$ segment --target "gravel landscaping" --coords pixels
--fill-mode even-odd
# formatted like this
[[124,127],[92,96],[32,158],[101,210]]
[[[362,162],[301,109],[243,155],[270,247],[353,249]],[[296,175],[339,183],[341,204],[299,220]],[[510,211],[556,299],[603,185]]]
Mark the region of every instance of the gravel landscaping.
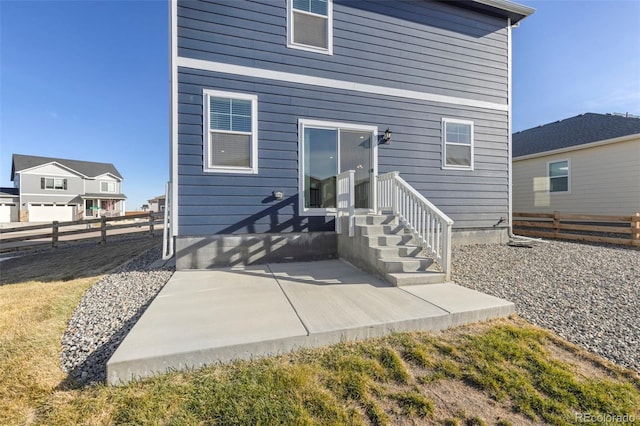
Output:
[[[640,372],[640,251],[610,246],[557,242],[533,243],[531,248],[500,245],[481,245],[456,248],[453,252],[453,280],[458,284],[515,302],[518,314],[534,324],[552,330],[560,336],[620,365]],[[152,268],[152,264],[162,256],[158,247],[148,251],[100,280],[86,292],[73,314],[62,340],[61,364],[72,380],[82,385],[104,382],[106,377],[106,363],[129,331],[173,273],[173,267]]]
[[148,251],[102,278],[87,291],[74,311],[62,340],[61,364],[72,380],[83,385],[104,382],[106,378],[106,363],[126,335],[174,272],[172,267],[152,268],[152,264],[161,258],[161,248],[155,248]]
[[621,247],[554,241],[533,243],[531,248],[500,245],[470,246],[453,249],[453,280],[458,284],[515,302],[518,314],[532,323],[551,330],[567,340],[583,347],[619,365],[640,371],[640,251]]

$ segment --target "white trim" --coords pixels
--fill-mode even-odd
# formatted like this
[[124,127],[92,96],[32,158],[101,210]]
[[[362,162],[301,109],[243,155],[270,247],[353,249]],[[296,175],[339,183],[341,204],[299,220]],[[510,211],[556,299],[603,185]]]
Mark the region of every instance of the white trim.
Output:
[[[18,171],[14,172],[17,174],[18,173],[35,174],[31,172],[45,166],[53,165],[59,167],[72,173],[80,177],[89,179],[90,177],[79,172],[71,168],[59,163],[55,161],[45,163]],[[59,176],[64,176],[63,174]]]
[[[445,170],[474,171],[474,147],[475,143],[474,132],[474,121],[449,118],[443,117],[441,121],[441,139],[442,161],[441,169]],[[446,160],[446,145],[463,146],[470,146],[470,166],[463,166],[447,165]],[[452,123],[468,125],[470,126],[470,145],[465,144],[446,142],[446,123]]]
[[565,153],[607,145],[631,141],[635,139],[640,139],[640,134],[636,133],[637,134],[628,135],[610,139],[604,140],[562,148],[525,155],[513,158],[513,161],[520,161],[547,156]]
[[178,51],[177,18],[177,0],[170,0],[170,9],[169,13],[170,27],[169,41],[170,55],[170,111],[169,142],[170,182],[172,188],[171,193],[170,220],[171,236],[178,236],[179,227],[178,218],[178,122]]
[[[42,192],[38,193],[22,193],[23,196],[27,196],[46,197],[53,197],[57,196],[60,197],[73,198],[81,196],[80,194],[72,194],[66,193],[68,194],[52,193],[45,193]],[[62,190],[57,190],[60,191]]]
[[89,180],[97,180],[102,178],[105,176],[109,176],[115,179],[116,181],[121,182],[123,181],[123,179],[118,177],[118,176],[112,174],[112,173],[106,172],[108,173],[101,174],[101,175],[86,179]]
[[287,0],[287,47],[295,49],[328,55],[333,55],[333,0],[327,0],[327,16],[312,13],[303,11],[298,11],[298,13],[309,14],[307,15],[322,17],[327,19],[327,49],[302,44],[298,44],[293,41],[293,5],[292,7],[293,0]]
[[[370,171],[371,179],[370,186],[372,194],[375,194],[375,181],[374,177],[377,175],[378,167],[377,161],[378,155],[378,127],[371,125],[367,125],[311,119],[305,119],[299,118],[297,127],[298,131],[298,192],[298,212],[300,216],[336,216],[336,208],[304,208],[304,127],[321,128],[334,130],[341,131],[339,130],[371,132],[372,136],[370,154],[371,166],[373,172]],[[370,196],[371,209],[375,209],[375,196]],[[340,163],[340,148],[338,145],[338,167]]]
[[[545,174],[548,180],[548,184],[547,193],[553,196],[555,194],[571,194],[571,161],[569,158],[563,159],[551,160],[546,163],[546,170]],[[550,165],[554,163],[560,163],[562,162],[567,162],[567,191],[551,191],[551,181],[552,177],[550,175]],[[563,176],[556,176],[559,177],[565,177]]]
[[[258,96],[253,94],[239,93],[207,89],[203,89],[203,172],[208,173],[225,173],[248,174],[258,174]],[[250,151],[250,167],[211,166],[211,130],[209,129],[210,121],[210,110],[209,101],[210,97],[221,97],[225,98],[247,100],[251,101],[252,118],[251,133],[230,131],[226,133],[250,135],[251,150]]]
[[492,102],[456,97],[403,89],[326,78],[272,70],[230,64],[183,57],[177,57],[177,65],[181,67],[258,78],[292,83],[296,83],[329,88],[346,90],[364,93],[391,96],[402,98],[444,103],[454,105],[490,109],[500,111],[508,111],[508,105]]

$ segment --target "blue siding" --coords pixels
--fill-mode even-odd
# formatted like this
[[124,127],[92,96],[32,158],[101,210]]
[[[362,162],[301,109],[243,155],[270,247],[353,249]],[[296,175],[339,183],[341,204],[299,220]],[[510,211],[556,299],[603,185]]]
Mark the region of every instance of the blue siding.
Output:
[[[423,101],[419,101],[333,89],[320,90],[309,86],[181,68],[179,72],[179,114],[178,179],[179,225],[180,235],[203,235],[221,233],[275,232],[333,230],[332,218],[298,216],[298,149],[297,118],[326,120],[378,126],[381,132],[389,126],[394,132],[392,145],[380,145],[378,152],[379,173],[398,170],[404,178],[455,220],[458,228],[493,226],[501,216],[507,216],[507,113]],[[202,172],[202,88],[258,94],[259,128],[259,175],[206,174]],[[473,120],[475,124],[475,171],[441,170],[441,117]],[[279,202],[270,197],[273,190],[285,191],[285,199]]]
[[506,104],[507,96],[507,33],[505,21],[443,3],[418,0],[334,0],[334,52],[332,56],[286,48],[286,0],[243,1],[234,0],[214,2],[181,2],[178,11],[179,56],[287,72],[373,84]]

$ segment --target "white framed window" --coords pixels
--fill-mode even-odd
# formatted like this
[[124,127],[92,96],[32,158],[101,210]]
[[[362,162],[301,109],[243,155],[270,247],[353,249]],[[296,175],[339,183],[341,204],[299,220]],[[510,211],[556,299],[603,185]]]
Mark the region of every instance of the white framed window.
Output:
[[570,164],[569,160],[560,160],[560,161],[547,162],[547,174],[549,182],[549,193],[568,193],[570,190]]
[[333,0],[287,0],[287,47],[305,50],[332,55],[333,53],[333,27],[332,23],[333,11]]
[[203,168],[205,172],[258,174],[258,141],[257,128],[258,100],[257,95],[226,92],[204,89],[203,93],[204,105],[204,122],[203,149],[204,161]]
[[63,178],[56,178],[43,177],[41,180],[41,189],[54,190],[67,190],[67,179]]
[[473,170],[474,166],[474,123],[470,121],[446,118],[442,118],[442,169]]
[[116,191],[116,183],[111,181],[101,181],[100,184],[100,188],[101,192],[115,193]]

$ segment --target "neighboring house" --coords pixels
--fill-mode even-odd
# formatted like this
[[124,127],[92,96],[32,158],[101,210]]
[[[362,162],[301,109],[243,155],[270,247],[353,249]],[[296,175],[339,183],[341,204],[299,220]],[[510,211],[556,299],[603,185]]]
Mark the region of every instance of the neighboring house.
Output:
[[148,200],[148,210],[151,212],[164,212],[165,208],[166,196],[164,195],[160,195],[152,199]]
[[327,0],[171,1],[172,105],[171,178],[172,183],[171,226],[176,240],[177,268],[203,268],[228,261],[230,252],[245,262],[335,255],[336,174],[355,169],[355,207],[359,212],[376,211],[376,179],[395,170],[416,190],[454,220],[454,242],[506,241],[510,211],[509,189],[512,27],[534,10],[506,0],[448,1],[408,0]]
[[119,216],[124,214],[126,197],[122,192],[123,177],[112,164],[26,155],[13,154],[11,179],[18,190],[19,220],[32,222],[67,221],[104,216]]
[[606,114],[586,113],[577,116],[516,133],[513,137],[513,208],[515,212],[552,213],[556,211],[566,214],[609,215],[620,215],[627,216],[640,211],[640,117],[618,114]]
[[19,196],[17,188],[0,188],[0,223],[17,222],[19,217]]

